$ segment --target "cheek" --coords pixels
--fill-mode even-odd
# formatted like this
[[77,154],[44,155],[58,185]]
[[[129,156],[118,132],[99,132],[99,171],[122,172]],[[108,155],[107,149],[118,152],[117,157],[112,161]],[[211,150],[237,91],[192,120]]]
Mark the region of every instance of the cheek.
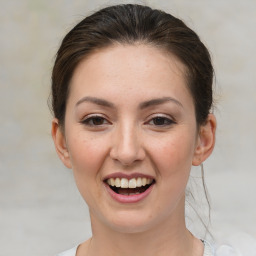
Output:
[[151,154],[152,159],[155,163],[159,172],[160,176],[167,177],[171,176],[173,178],[174,175],[188,175],[190,171],[192,163],[194,152],[194,138],[192,138],[191,133],[187,132],[188,133],[179,133],[172,136],[166,136],[160,139],[154,141],[151,145]]
[[184,130],[179,130],[179,132],[175,132],[160,136],[150,140],[148,137],[148,141],[152,142],[148,146],[149,151],[148,152],[157,174],[157,197],[159,202],[156,206],[159,215],[164,214],[168,216],[178,207],[183,211],[184,202],[183,201],[191,167],[194,149],[194,138],[188,130],[189,129]]
[[82,196],[89,206],[93,204],[93,198],[101,198],[98,187],[102,186],[101,181],[100,171],[104,163],[106,156],[107,150],[106,146],[104,147],[107,143],[103,143],[102,139],[96,138],[86,135],[82,133],[78,134],[79,135],[70,138],[70,142],[68,146],[72,168],[76,184],[79,191]]
[[96,139],[95,137],[85,134],[81,133],[77,133],[77,136],[70,137],[70,142],[68,145],[69,152],[73,170],[75,174],[80,175],[95,175],[98,171],[104,160],[106,153],[106,147],[103,146],[107,144],[102,142],[100,139]]

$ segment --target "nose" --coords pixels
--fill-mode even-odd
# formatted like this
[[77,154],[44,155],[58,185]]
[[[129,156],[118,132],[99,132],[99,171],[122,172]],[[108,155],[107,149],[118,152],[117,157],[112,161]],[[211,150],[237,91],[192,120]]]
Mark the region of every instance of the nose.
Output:
[[127,124],[128,123],[121,125],[115,129],[112,142],[112,147],[110,151],[110,156],[113,160],[117,161],[123,165],[124,166],[128,166],[132,165],[136,162],[142,161],[145,157],[145,151],[143,148],[142,143],[142,139],[139,133],[138,129],[136,129],[135,125]]

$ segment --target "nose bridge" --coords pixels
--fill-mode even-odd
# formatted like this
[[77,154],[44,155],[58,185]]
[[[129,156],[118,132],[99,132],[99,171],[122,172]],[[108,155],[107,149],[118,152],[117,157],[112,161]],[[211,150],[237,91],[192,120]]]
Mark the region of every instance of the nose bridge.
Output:
[[142,160],[144,154],[143,153],[141,142],[139,134],[139,129],[134,122],[130,121],[126,119],[126,120],[118,124],[115,130],[113,145],[111,152],[111,156],[116,160],[117,160],[124,165],[129,165],[133,163],[138,160]]

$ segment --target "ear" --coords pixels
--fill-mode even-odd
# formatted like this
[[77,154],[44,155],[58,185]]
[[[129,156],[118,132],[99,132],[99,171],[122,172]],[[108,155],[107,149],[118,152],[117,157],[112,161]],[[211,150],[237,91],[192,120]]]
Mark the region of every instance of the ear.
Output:
[[198,166],[208,158],[212,152],[215,144],[215,139],[216,123],[216,119],[214,115],[209,113],[206,123],[200,127],[196,146],[192,163],[194,166]]
[[63,163],[67,168],[71,168],[72,167],[70,159],[69,152],[67,147],[64,133],[62,128],[60,127],[58,119],[54,118],[52,122],[52,131],[51,129],[52,136],[55,146],[56,151],[59,157]]

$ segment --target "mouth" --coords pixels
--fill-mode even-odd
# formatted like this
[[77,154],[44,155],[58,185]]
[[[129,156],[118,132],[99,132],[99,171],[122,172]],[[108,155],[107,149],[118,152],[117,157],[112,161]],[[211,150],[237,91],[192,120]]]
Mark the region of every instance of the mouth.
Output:
[[143,177],[132,178],[130,179],[126,178],[122,178],[116,177],[118,178],[109,178],[104,181],[114,193],[125,196],[130,196],[139,195],[145,193],[155,182],[155,180],[151,178]]

